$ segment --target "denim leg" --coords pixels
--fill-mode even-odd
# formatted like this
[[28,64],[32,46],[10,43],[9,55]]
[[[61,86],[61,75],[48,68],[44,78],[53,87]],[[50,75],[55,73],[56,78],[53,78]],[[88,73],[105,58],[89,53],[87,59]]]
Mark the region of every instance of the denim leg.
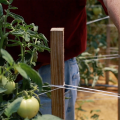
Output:
[[[75,58],[65,61],[65,74],[64,72],[65,76],[65,84],[70,85],[72,85],[77,86],[79,83],[80,79],[78,66],[76,62],[76,59]],[[65,97],[70,97],[70,99],[65,99],[65,120],[74,120],[74,107],[77,95],[77,91],[75,90],[70,90],[66,89],[65,92]],[[50,99],[45,95],[41,95],[40,98],[42,106],[41,106],[40,110],[42,114],[51,114],[51,99]],[[47,66],[42,66],[39,70],[39,72],[43,80],[43,82],[47,82],[51,84],[51,80],[50,65],[45,65]],[[71,86],[70,88],[72,88]]]
[[[51,99],[46,96],[48,95],[45,94],[43,95],[41,95],[39,96],[41,105],[40,110],[41,113],[44,114],[51,114],[52,113],[51,110]],[[51,76],[50,65],[45,65],[47,66],[42,66],[39,70],[39,74],[40,74],[43,80],[43,83],[47,82],[47,83],[51,84]]]
[[[75,58],[68,60],[65,68],[67,70],[65,70],[66,72],[65,73],[67,72],[67,78],[65,74],[65,84],[66,83],[68,85],[78,86],[79,82],[80,82],[80,78],[78,66]],[[66,99],[65,102],[65,120],[74,120],[75,114],[74,116],[75,112],[74,114],[75,110],[74,112],[75,103],[77,96],[77,90],[70,90],[68,89],[65,93],[65,97],[70,97],[70,99]],[[71,88],[75,88],[73,87],[68,87]]]

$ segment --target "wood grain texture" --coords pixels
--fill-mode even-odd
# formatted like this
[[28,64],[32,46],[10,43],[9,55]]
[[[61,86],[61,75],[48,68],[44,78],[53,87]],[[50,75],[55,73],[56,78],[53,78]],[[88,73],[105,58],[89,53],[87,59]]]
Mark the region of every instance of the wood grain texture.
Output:
[[[56,85],[63,85],[64,83],[64,28],[52,28],[50,32],[50,37],[51,41],[50,45],[51,51],[51,84]],[[51,93],[52,103],[52,114],[59,117],[63,119],[65,119],[64,104],[65,100],[64,93],[64,89],[60,89],[56,90]],[[52,89],[57,89],[53,87]]]
[[[108,20],[107,31],[107,43],[106,54],[109,55],[110,53],[110,40],[111,42],[110,35],[110,28],[109,23],[110,25],[110,19]],[[109,84],[109,72],[106,72],[106,84]],[[108,58],[106,61],[106,67],[109,67],[110,61]]]
[[[118,72],[118,94],[120,94],[120,59],[119,57],[119,61]],[[120,120],[120,99],[118,97],[118,120]],[[118,53],[120,56],[120,33],[118,33],[119,38],[118,45],[119,43],[118,48],[119,46],[118,51],[119,49]]]

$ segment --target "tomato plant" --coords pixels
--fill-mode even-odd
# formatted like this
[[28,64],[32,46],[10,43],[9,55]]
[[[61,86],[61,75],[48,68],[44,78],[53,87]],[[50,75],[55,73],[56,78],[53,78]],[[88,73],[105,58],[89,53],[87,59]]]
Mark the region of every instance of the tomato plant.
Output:
[[[12,12],[11,11],[19,8],[12,6],[12,4],[13,0],[0,0],[0,120],[42,120],[46,120],[50,119],[55,120],[61,120],[61,119],[51,115],[41,115],[39,110],[40,106],[40,101],[39,94],[43,91],[44,91],[42,79],[40,75],[33,67],[37,65],[36,64],[38,57],[38,53],[47,50],[45,51],[50,51],[47,38],[41,33],[38,33],[38,26],[37,26],[33,23],[28,25],[25,21],[23,17]],[[16,46],[20,48],[20,53],[16,56],[18,56],[17,60],[15,60],[6,48],[12,47],[16,47]],[[7,7],[7,8],[4,15],[3,9],[4,3]],[[16,83],[15,81],[19,78],[20,75],[22,77],[20,82]],[[8,19],[8,17],[10,18],[11,16],[11,23]],[[13,38],[9,37],[13,35]],[[47,88],[46,91],[47,93]]]

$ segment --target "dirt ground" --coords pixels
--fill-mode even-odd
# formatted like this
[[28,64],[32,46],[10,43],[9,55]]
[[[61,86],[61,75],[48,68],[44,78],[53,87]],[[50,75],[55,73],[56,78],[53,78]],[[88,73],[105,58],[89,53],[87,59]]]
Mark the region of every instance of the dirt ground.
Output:
[[[104,93],[100,92],[90,93],[82,92],[78,92],[78,95],[75,107],[75,119],[78,120],[118,120],[118,98],[113,96],[101,95]],[[103,87],[96,87],[95,89],[103,90],[105,91],[117,93],[118,92],[117,89],[119,88],[111,87],[107,88]],[[117,85],[118,80],[117,79],[112,73],[109,73],[109,74],[113,81],[115,81],[115,83],[111,82],[108,83],[111,85]],[[98,83],[103,84],[105,84],[105,78],[101,77],[99,81],[98,82]],[[93,116],[95,118],[90,118]]]

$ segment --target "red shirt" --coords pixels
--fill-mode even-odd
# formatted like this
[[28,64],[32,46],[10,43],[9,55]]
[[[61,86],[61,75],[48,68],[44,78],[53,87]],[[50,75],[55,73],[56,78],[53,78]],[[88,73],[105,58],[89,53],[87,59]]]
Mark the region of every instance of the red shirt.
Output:
[[[14,10],[14,12],[24,17],[26,24],[35,23],[35,25],[39,26],[39,32],[44,34],[47,38],[49,41],[49,45],[50,43],[50,29],[53,27],[64,27],[65,29],[64,34],[65,32],[65,38],[64,36],[65,44],[65,60],[67,60],[76,56],[80,54],[86,50],[87,33],[86,24],[86,11],[85,7],[86,3],[86,0],[14,0],[13,5],[14,6],[18,7],[18,10]],[[46,51],[42,53],[39,53],[38,58],[38,62],[41,63],[37,65],[37,68],[39,68],[42,62],[43,63],[50,63],[50,54]],[[16,59],[19,51],[17,46],[15,50],[15,48],[10,48],[9,51]],[[107,14],[107,11],[103,3],[103,0],[99,0],[102,4]]]

